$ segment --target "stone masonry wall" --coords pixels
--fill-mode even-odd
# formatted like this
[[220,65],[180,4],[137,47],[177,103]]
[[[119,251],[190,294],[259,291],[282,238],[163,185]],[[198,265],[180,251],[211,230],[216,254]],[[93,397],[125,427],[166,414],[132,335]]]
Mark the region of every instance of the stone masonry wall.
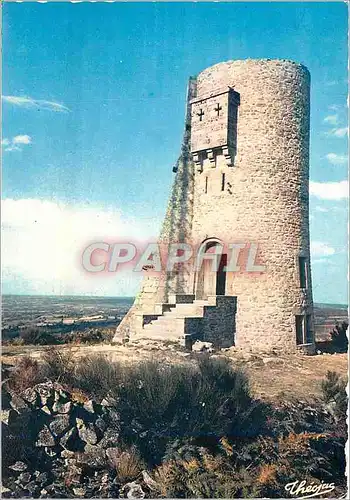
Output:
[[[236,345],[249,348],[269,350],[275,347],[290,351],[296,349],[295,314],[312,314],[312,300],[309,237],[308,192],[309,160],[309,74],[306,68],[293,62],[282,60],[243,60],[218,64],[201,72],[197,79],[197,98],[210,92],[229,86],[241,95],[238,111],[236,156],[232,167],[228,167],[223,156],[217,157],[215,165],[205,159],[202,172],[196,171],[192,232],[193,241],[198,244],[208,238],[216,238],[225,243],[258,244],[257,264],[266,266],[265,272],[246,273],[244,258],[240,272],[227,273],[225,295],[237,296],[236,335]],[[300,289],[298,263],[298,256],[307,257],[309,285],[307,290]],[[222,176],[225,172],[224,190],[222,190]],[[201,126],[206,127],[204,115]]]

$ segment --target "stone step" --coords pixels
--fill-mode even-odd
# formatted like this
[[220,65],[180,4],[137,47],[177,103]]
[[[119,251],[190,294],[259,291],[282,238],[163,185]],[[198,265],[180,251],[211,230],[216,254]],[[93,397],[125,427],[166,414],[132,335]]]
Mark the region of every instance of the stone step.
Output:
[[176,310],[171,312],[164,313],[164,316],[162,316],[158,319],[167,318],[171,318],[175,319],[175,318],[196,317],[203,317],[204,311],[203,313],[203,308],[193,308],[193,309],[186,311],[183,310],[179,311]]
[[151,331],[143,332],[137,335],[138,339],[163,340],[181,341],[184,337],[183,333],[173,332],[171,332],[164,334],[164,331],[155,331]]
[[178,320],[180,320],[180,325],[184,324],[183,319],[183,318],[160,316],[162,317],[160,317],[145,325],[144,325],[143,329],[147,329],[151,328],[155,325],[161,324],[165,326],[170,326],[174,324],[174,323],[178,323]]

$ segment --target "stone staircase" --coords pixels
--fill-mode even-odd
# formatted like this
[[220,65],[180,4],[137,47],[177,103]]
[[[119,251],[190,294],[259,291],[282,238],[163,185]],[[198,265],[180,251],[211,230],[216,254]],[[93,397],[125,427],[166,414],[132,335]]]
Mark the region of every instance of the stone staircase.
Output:
[[[195,340],[201,340],[216,341],[210,337],[210,331],[217,331],[216,324],[222,325],[222,328],[229,331],[223,331],[223,335],[231,335],[233,343],[236,302],[235,297],[215,296],[211,296],[206,300],[197,300],[192,296],[169,296],[169,304],[158,304],[158,314],[143,314],[140,323],[141,328],[139,328],[134,338],[142,339],[165,340],[177,341],[190,349]],[[222,343],[218,337],[218,345]],[[223,344],[228,345],[227,341]]]

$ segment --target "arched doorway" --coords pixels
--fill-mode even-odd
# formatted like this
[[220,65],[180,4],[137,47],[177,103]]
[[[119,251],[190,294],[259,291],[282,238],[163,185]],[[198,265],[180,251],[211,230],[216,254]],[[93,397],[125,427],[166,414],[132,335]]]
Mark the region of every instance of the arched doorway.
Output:
[[[226,285],[226,276],[225,267],[227,264],[227,254],[223,253],[223,244],[218,239],[211,239],[203,242],[198,251],[198,269],[196,270],[195,291],[196,299],[206,300],[211,295],[225,295]],[[204,257],[200,257],[201,253]]]

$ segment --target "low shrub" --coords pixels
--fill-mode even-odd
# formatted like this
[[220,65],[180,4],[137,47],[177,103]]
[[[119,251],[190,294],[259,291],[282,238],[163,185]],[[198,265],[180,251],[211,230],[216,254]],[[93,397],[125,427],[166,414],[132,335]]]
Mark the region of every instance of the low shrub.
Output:
[[37,328],[30,327],[20,330],[19,339],[22,339],[23,344],[28,345],[52,345],[59,344],[57,337],[52,333],[48,331]]
[[23,356],[25,357],[21,357],[15,368],[6,382],[8,388],[13,391],[19,393],[32,386],[44,380],[43,375],[40,369],[37,361],[32,358],[28,356]]
[[111,362],[103,355],[86,356],[84,359],[76,364],[74,372],[74,386],[78,387],[87,392],[97,399],[100,400],[107,396],[110,392],[118,392],[118,386],[120,385],[123,371],[120,364]]
[[144,362],[125,371],[122,383],[116,391],[122,422],[122,435],[124,440],[130,444],[136,444],[144,457],[152,457],[155,462],[160,460],[170,442],[180,439],[194,440],[195,443],[216,446],[223,436],[231,436],[237,440],[247,436],[254,436],[261,432],[265,424],[265,406],[251,397],[247,377],[241,372],[233,369],[227,360],[205,358],[198,361],[196,366],[190,365],[174,366],[152,361]]
[[336,419],[338,431],[342,432],[345,437],[347,434],[347,428],[346,423],[347,417],[348,399],[346,391],[347,383],[345,379],[342,379],[338,373],[333,371],[328,371],[325,380],[323,380],[321,384],[322,390],[322,397],[328,408],[335,418]]
[[348,346],[348,340],[347,336],[348,322],[344,321],[340,323],[338,321],[335,326],[331,332],[330,333],[332,345],[335,351],[340,352],[347,352]]
[[110,464],[112,468],[116,471],[116,478],[120,484],[124,484],[130,481],[133,481],[139,477],[144,467],[144,465],[141,459],[137,449],[133,446],[127,450],[121,451],[116,448],[114,454],[110,454]]
[[74,356],[72,349],[61,349],[52,347],[45,350],[42,357],[42,361],[41,372],[43,377],[53,381],[58,381],[62,383],[71,383],[74,379],[74,372],[75,362],[73,358]]

